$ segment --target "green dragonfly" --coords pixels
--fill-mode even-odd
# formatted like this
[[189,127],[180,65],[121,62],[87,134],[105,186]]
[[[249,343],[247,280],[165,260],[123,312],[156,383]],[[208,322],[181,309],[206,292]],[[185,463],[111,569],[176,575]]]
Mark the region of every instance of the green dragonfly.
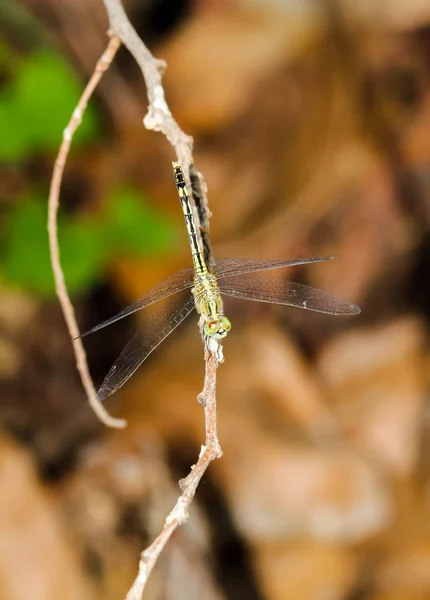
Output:
[[287,305],[313,311],[335,315],[355,315],[361,312],[357,306],[318,289],[294,282],[266,278],[242,277],[247,274],[267,270],[326,261],[336,257],[288,260],[218,259],[213,269],[208,268],[197,232],[185,179],[180,163],[173,163],[175,181],[183,211],[192,253],[193,268],[184,269],[168,277],[151,289],[139,299],[114,316],[94,327],[82,336],[86,336],[163,299],[168,299],[161,309],[152,314],[145,328],[138,331],[126,346],[107,374],[96,397],[101,401],[116,391],[126,382],[155,348],[195,309],[204,318],[203,331],[208,340],[222,340],[231,329],[231,323],[224,313],[221,295],[256,301]]

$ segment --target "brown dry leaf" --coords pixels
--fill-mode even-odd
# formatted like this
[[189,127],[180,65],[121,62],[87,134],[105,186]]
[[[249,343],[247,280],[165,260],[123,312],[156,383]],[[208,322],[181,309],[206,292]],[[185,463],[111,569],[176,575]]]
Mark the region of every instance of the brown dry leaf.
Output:
[[227,5],[224,10],[202,12],[188,21],[174,38],[170,39],[160,52],[169,65],[165,79],[172,108],[178,120],[186,129],[211,131],[232,121],[244,112],[256,87],[272,70],[280,67],[286,58],[293,56],[308,44],[313,35],[312,26],[300,19],[292,25],[293,17],[259,9],[239,11]]
[[[160,529],[162,520],[154,515],[155,521],[151,526],[150,508],[152,496],[160,487],[165,468],[153,434],[148,430],[142,433],[141,444],[133,432],[128,431],[130,437],[113,436],[89,447],[82,452],[75,472],[64,480],[59,488],[63,505],[64,518],[81,554],[91,558],[90,565],[95,565],[100,595],[107,600],[113,600],[124,597],[136,574],[139,554],[147,540],[142,539],[149,529]],[[148,599],[157,598],[157,579],[149,586]],[[151,451],[154,458],[150,459]],[[163,509],[162,503],[159,510]]]
[[323,349],[318,361],[320,371],[326,380],[337,403],[341,419],[355,444],[395,474],[404,475],[410,473],[416,464],[426,385],[423,357],[424,347],[424,324],[416,318],[404,318],[388,324],[359,331],[350,331],[337,337]]
[[9,334],[17,334],[24,330],[35,316],[38,308],[38,304],[36,300],[28,295],[19,291],[6,289],[2,287],[0,290],[0,327]]
[[42,487],[35,474],[35,467],[28,455],[9,440],[3,437],[0,440],[0,486],[1,492],[0,507],[0,596],[8,600],[57,600],[61,598],[65,600],[89,600],[95,598],[91,587],[80,568],[78,558],[62,527],[59,516],[46,489]]
[[424,594],[417,594],[411,593],[399,592],[393,591],[395,592],[374,594],[365,597],[366,600],[428,600],[428,595]]
[[[139,427],[133,422],[127,430],[116,432],[108,440],[93,444],[82,453],[80,462],[75,474],[64,481],[61,487],[65,518],[75,538],[75,545],[82,554],[89,552],[99,567],[100,591],[107,600],[123,597],[135,577],[140,553],[161,531],[166,517],[173,507],[180,492],[179,487],[172,479],[167,465],[162,442],[150,427]],[[221,600],[205,559],[209,551],[208,526],[196,502],[192,508],[192,518],[168,546],[162,556],[148,587],[148,599],[156,599],[170,590],[172,600],[181,599],[183,590],[199,599]],[[184,585],[184,580],[189,582],[188,587]]]
[[208,562],[206,557],[196,552],[196,549],[188,542],[181,529],[169,543],[169,547],[166,548],[165,565],[164,573],[169,575],[165,580],[165,596],[172,600],[223,600],[224,596],[218,588],[211,573],[208,568]]
[[418,167],[427,167],[430,161],[430,90],[427,88],[423,97],[423,101],[412,122],[408,130],[405,134],[402,140],[402,147],[405,158],[411,166]]
[[254,558],[258,575],[267,600],[283,600],[290,598],[297,600],[314,600],[318,598],[330,598],[330,600],[342,600],[351,594],[357,575],[357,564],[353,556],[343,548],[309,542],[305,542],[298,544],[262,546],[255,549]]
[[338,259],[330,264],[309,270],[310,283],[316,287],[325,289],[359,304],[383,273],[390,274],[397,258],[396,270],[403,268],[400,261],[406,250],[415,245],[417,241],[400,211],[394,192],[394,184],[392,176],[384,163],[369,155],[369,161],[366,168],[356,172],[350,183],[349,201],[342,205],[335,206],[327,215],[326,225],[333,224],[333,229],[324,241],[325,253],[338,255]]
[[[397,0],[391,3],[384,0],[339,0],[338,5],[344,15],[357,23],[374,28],[404,30],[415,28],[430,22],[430,9],[427,0]],[[323,16],[324,4],[319,2],[304,2],[300,0],[290,0],[283,2],[276,0],[239,0],[240,6],[259,8],[267,12],[271,10],[278,15],[286,14],[300,16],[310,24],[315,18]]]
[[[223,459],[211,465],[211,471],[216,477],[220,488],[226,497],[237,526],[244,537],[254,543],[282,540],[307,535],[333,540],[360,540],[381,529],[391,519],[391,498],[377,472],[346,448],[341,446],[330,449],[292,446],[287,435],[291,428],[291,419],[286,418],[291,398],[277,398],[277,410],[265,401],[269,392],[280,397],[282,383],[262,385],[261,369],[269,366],[257,367],[253,347],[254,337],[242,336],[238,330],[225,345],[227,359],[218,372],[218,413],[220,440],[224,453]],[[192,440],[198,449],[204,438],[202,411],[195,398],[202,388],[202,368],[198,363],[200,352],[198,334],[193,327],[186,338],[160,353],[157,361],[135,378],[123,396],[127,405],[125,415],[131,423],[147,422],[176,444],[182,440]],[[307,411],[323,412],[323,408],[317,404],[319,388],[309,385]],[[303,364],[296,385],[288,389],[286,396],[298,391],[301,374],[304,378],[306,369]],[[277,353],[280,349],[274,342],[272,350]],[[293,409],[300,410],[296,404],[291,404]]]
[[22,363],[22,359],[20,350],[17,344],[5,337],[0,336],[0,379],[10,379],[18,374],[20,368]]
[[378,567],[377,571],[375,584],[377,589],[383,594],[401,593],[406,597],[418,595],[428,598],[430,594],[430,545],[427,540],[426,542],[413,545],[407,544],[400,546],[389,548],[386,557]]
[[225,492],[236,523],[243,536],[254,544],[277,542],[306,535],[323,540],[353,541],[363,539],[384,527],[391,518],[391,500],[382,480],[365,462],[345,449],[319,449],[292,447],[260,429],[243,415],[231,415],[228,421],[223,421],[222,442],[225,458],[214,465],[221,486]]
[[373,28],[376,26],[382,29],[406,30],[421,26],[430,22],[430,8],[427,0],[397,0],[394,2],[386,2],[386,0],[342,0],[341,5],[347,15],[355,21]]
[[264,398],[268,396],[276,406],[281,417],[287,421],[292,417],[314,438],[337,433],[338,429],[337,418],[326,403],[323,391],[309,364],[300,353],[297,347],[289,337],[281,332],[275,325],[267,320],[263,324],[260,320],[258,325],[254,325],[244,334],[244,342],[250,349],[250,358],[254,381],[254,387]]

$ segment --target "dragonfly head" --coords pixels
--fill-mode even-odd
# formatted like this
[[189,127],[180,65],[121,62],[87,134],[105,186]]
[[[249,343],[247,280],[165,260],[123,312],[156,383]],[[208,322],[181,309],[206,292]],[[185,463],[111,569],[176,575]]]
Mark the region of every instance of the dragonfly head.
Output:
[[208,336],[212,338],[219,339],[225,338],[231,328],[231,324],[228,318],[222,315],[221,317],[209,320],[204,325],[204,333]]

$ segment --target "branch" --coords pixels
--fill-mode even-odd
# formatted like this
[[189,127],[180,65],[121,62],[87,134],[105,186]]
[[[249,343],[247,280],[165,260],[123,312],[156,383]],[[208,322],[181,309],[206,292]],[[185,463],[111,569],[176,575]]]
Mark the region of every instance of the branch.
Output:
[[[166,101],[162,81],[162,73],[166,65],[164,61],[155,58],[142,41],[128,19],[120,0],[103,0],[108,14],[110,29],[128,49],[140,67],[146,84],[149,107],[143,122],[147,129],[162,132],[175,150],[178,162],[182,165],[188,189],[192,190],[194,219],[199,225],[199,231],[208,264],[212,262],[209,232],[209,210],[205,183],[202,176],[194,167],[192,155],[193,140],[182,131],[172,115]],[[200,481],[211,461],[222,456],[217,434],[216,387],[216,370],[222,359],[222,348],[220,344],[210,349],[202,336],[205,350],[205,377],[203,390],[199,396],[199,401],[204,406],[206,438],[196,465],[192,467],[190,474],[179,483],[182,493],[166,520],[162,531],[149,547],[142,552],[140,560],[138,574],[125,600],[141,600],[148,577],[163,549],[173,532],[188,519],[188,510]],[[200,330],[202,334],[203,320],[200,320]]]
[[110,29],[121,41],[129,51],[141,69],[146,85],[149,104],[148,111],[143,123],[147,129],[162,132],[176,151],[178,160],[182,166],[188,168],[192,161],[192,150],[193,140],[181,130],[173,117],[166,102],[162,82],[162,72],[166,66],[165,62],[154,57],[142,41],[128,19],[120,0],[103,0],[108,14]]
[[204,407],[206,436],[205,444],[201,449],[200,455],[197,463],[191,467],[191,471],[187,477],[179,482],[182,493],[166,520],[162,531],[149,547],[141,553],[138,574],[126,597],[126,600],[141,600],[147,580],[160,555],[169,539],[177,527],[185,523],[188,519],[188,510],[194,497],[197,487],[207,468],[212,461],[223,456],[219,443],[217,433],[216,388],[216,370],[219,364],[216,354],[205,351],[205,378],[203,391],[199,395],[199,400]]
[[111,63],[120,45],[118,37],[112,37],[105,51],[97,63],[94,72],[83,93],[63,134],[63,140],[58,153],[51,182],[48,206],[48,228],[50,252],[56,290],[73,345],[78,370],[90,405],[100,420],[106,425],[110,427],[122,428],[126,425],[125,421],[111,417],[100,402],[96,400],[96,392],[88,368],[85,351],[81,340],[73,306],[68,295],[63,272],[61,266],[58,239],[57,217],[59,206],[59,198],[64,169],[73,136],[81,121],[89,99],[104,73]]
[[[188,190],[196,189],[196,185],[191,185],[190,171],[193,167],[192,151],[193,147],[193,138],[182,131],[173,116],[166,101],[162,80],[162,74],[166,67],[165,61],[155,58],[143,42],[128,19],[120,0],[103,0],[108,14],[110,30],[118,37],[136,61],[140,68],[146,84],[148,101],[148,110],[143,122],[146,129],[162,132],[176,152],[177,160],[183,168]],[[194,171],[200,182],[199,188],[203,193],[203,204],[207,210],[206,186],[200,173]],[[200,224],[201,229],[205,230],[205,225],[202,221],[194,205],[193,210],[195,221]],[[209,239],[204,239],[206,252],[211,257]]]

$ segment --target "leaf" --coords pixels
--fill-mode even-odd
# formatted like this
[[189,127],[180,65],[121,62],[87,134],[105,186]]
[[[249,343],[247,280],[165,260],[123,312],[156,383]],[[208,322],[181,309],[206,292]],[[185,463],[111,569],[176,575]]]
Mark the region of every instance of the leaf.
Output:
[[104,269],[109,257],[108,250],[105,245],[105,235],[102,227],[92,221],[73,221],[60,224],[59,231],[59,240],[61,256],[61,262],[68,288],[71,293],[80,293],[86,290],[104,275]]
[[177,242],[177,229],[163,214],[152,208],[142,194],[129,188],[123,188],[114,192],[109,198],[106,213],[107,243],[115,254],[137,256],[159,254],[173,249]]
[[[80,97],[82,86],[73,72],[59,56],[45,51],[28,56],[18,67],[14,79],[2,91],[0,98],[0,130],[2,134],[0,141],[0,160],[16,161],[24,159],[38,151],[58,149],[61,140],[61,136]],[[98,123],[93,111],[88,107],[83,120],[74,137],[74,143],[81,143],[95,138],[98,131]]]
[[[39,295],[48,296],[54,295],[55,289],[50,259],[48,237],[46,226],[47,216],[46,203],[33,199],[20,202],[9,216],[6,226],[3,257],[3,275],[8,281],[19,285]],[[104,230],[91,221],[73,221],[69,219],[59,221],[59,235],[61,262],[69,291],[76,294],[82,292],[102,276],[106,257]]]
[[[113,195],[108,204],[106,214],[84,219],[60,216],[58,226],[61,263],[68,289],[71,294],[81,294],[103,277],[107,265],[113,257],[124,256],[140,256],[163,252],[172,249],[176,241],[176,230],[166,218],[142,202],[137,192],[129,190]],[[41,296],[49,297],[54,295],[55,289],[50,258],[47,228],[47,201],[40,198],[28,198],[16,203],[6,220],[2,254],[3,262],[2,274],[5,279]]]

